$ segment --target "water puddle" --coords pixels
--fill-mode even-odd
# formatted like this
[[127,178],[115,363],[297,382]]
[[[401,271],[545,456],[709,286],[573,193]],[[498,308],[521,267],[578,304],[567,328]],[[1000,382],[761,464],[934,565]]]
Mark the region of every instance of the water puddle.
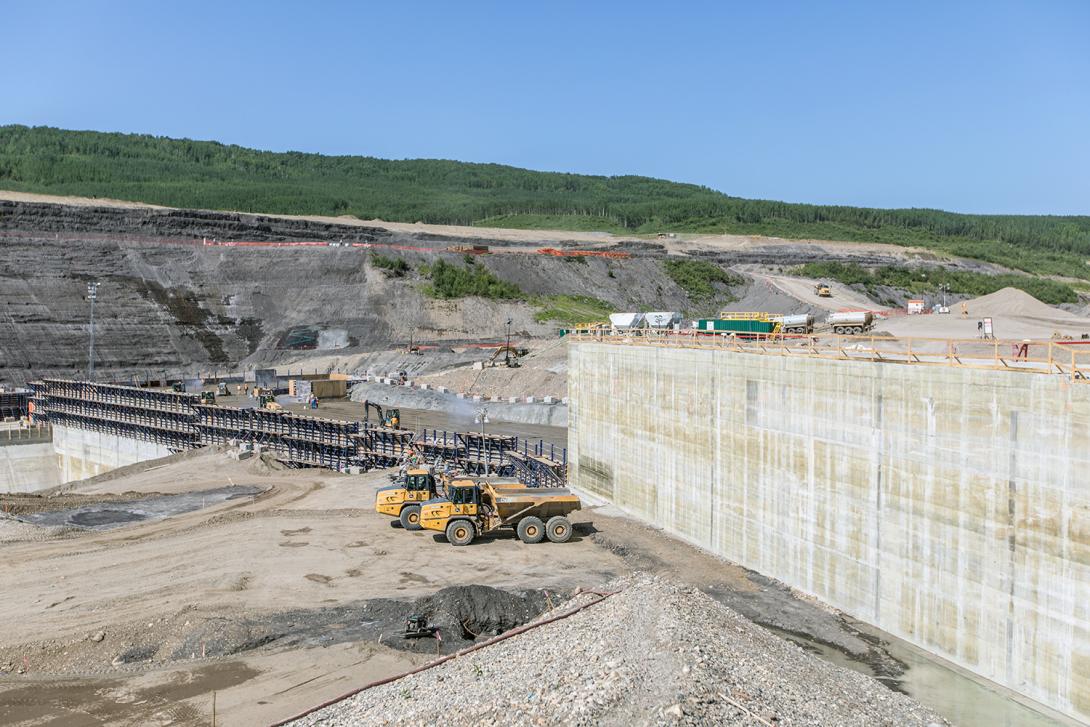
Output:
[[917,648],[860,624],[855,624],[862,630],[882,640],[882,649],[905,666],[905,672],[896,677],[880,675],[868,664],[827,645],[800,635],[765,625],[766,629],[831,663],[868,675],[892,689],[909,695],[948,719],[954,725],[987,725],[991,727],[1051,727],[1068,723],[1058,721],[1019,702],[1013,696],[930,657]]
[[262,488],[246,486],[230,486],[210,490],[172,495],[156,495],[128,500],[86,504],[71,508],[23,514],[17,518],[26,523],[44,526],[66,526],[99,531],[113,529],[133,523],[160,519],[198,510],[225,501],[253,496],[261,492]]

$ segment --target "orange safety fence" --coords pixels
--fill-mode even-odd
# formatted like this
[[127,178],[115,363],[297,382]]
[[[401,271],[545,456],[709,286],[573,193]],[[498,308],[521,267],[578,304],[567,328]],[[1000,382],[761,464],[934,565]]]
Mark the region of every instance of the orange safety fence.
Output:
[[631,257],[631,253],[618,251],[602,250],[564,250],[553,248],[539,248],[536,252],[538,254],[562,257],[599,257],[615,259],[626,259]]

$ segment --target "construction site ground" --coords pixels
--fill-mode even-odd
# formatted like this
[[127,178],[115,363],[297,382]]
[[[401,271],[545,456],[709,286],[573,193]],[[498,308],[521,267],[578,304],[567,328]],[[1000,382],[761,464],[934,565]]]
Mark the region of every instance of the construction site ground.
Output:
[[[429,639],[406,648],[398,635],[405,617],[426,598],[457,602],[458,620],[471,630],[518,624],[568,597],[575,589],[600,587],[611,579],[638,571],[656,573],[696,587],[745,616],[807,643],[832,649],[864,670],[896,682],[903,667],[878,641],[832,611],[754,573],[716,559],[609,509],[589,507],[575,514],[577,533],[569,544],[525,545],[508,533],[454,549],[431,531],[406,532],[373,511],[375,489],[388,483],[386,471],[351,477],[320,470],[292,470],[266,459],[237,460],[220,447],[135,465],[40,496],[0,496],[0,563],[7,627],[0,636],[0,723],[31,724],[50,718],[65,724],[209,724],[214,696],[221,724],[267,724],[371,681],[406,670],[434,656],[437,644]],[[141,497],[200,493],[230,486],[251,488],[252,493],[210,501],[194,510],[130,522],[118,517],[104,528],[29,525],[18,519],[45,510],[138,510]],[[497,596],[475,597],[472,589],[491,587],[520,594],[503,614],[483,613],[481,604],[496,602]],[[465,631],[437,646],[449,650],[470,642]]]

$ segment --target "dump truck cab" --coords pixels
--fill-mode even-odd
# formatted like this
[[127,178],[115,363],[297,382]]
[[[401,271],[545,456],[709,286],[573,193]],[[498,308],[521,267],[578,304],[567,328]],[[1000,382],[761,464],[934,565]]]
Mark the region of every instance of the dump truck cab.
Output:
[[565,488],[532,488],[518,482],[496,482],[465,480],[455,480],[448,485],[445,496],[435,498],[423,504],[420,511],[420,523],[423,528],[444,533],[451,544],[456,546],[467,545],[479,536],[493,534],[505,527],[514,528],[519,538],[526,543],[537,543],[547,538],[552,542],[561,543],[571,539],[572,525],[567,515],[581,507],[580,499]]
[[402,478],[390,486],[379,489],[376,494],[376,511],[399,519],[403,527],[408,530],[421,530],[420,513],[422,504],[435,498],[437,494],[435,475],[427,469],[409,469]]

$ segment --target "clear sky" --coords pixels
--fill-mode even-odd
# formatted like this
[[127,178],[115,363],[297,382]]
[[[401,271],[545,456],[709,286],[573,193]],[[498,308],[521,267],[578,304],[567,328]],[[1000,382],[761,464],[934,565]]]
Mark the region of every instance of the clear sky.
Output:
[[445,158],[595,174],[638,174],[704,184],[732,195],[792,201],[889,207],[932,207],[969,212],[1090,214],[1090,2],[1083,0],[892,1],[563,2],[210,2],[10,2],[3,2],[0,54],[0,122],[210,139],[258,148],[399,158]]

